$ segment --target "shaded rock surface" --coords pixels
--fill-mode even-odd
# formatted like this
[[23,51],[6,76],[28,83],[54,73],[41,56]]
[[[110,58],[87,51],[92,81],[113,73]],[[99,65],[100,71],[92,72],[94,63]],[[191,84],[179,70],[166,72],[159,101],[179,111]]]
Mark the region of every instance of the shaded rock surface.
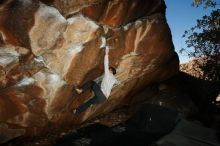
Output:
[[146,104],[139,110],[128,120],[123,124],[119,124],[115,126],[109,127],[99,124],[95,124],[91,125],[79,130],[77,134],[72,133],[72,134],[63,137],[56,142],[55,146],[59,146],[63,145],[66,146],[70,145],[75,146],[85,145],[92,146],[103,146],[101,145],[110,146],[119,146],[123,145],[130,146],[134,146],[138,145],[142,146],[146,145],[150,145],[163,135],[168,133],[174,128],[177,123],[179,119],[178,112],[159,106],[148,104]]
[[[133,0],[129,3],[121,0],[105,1],[105,2],[97,0],[85,1],[72,0],[68,1],[58,0],[44,0],[40,1],[34,0],[5,0],[0,3],[0,95],[0,144],[14,138],[22,136],[35,136],[53,131],[59,131],[71,126],[81,124],[87,120],[108,112],[131,100],[127,97],[131,97],[143,87],[149,84],[167,79],[177,73],[179,67],[178,58],[174,50],[170,30],[166,21],[165,14],[165,5],[163,1],[159,0]],[[102,104],[91,107],[84,113],[77,115],[72,114],[72,109],[80,105],[85,100],[89,98],[91,94],[78,95],[72,90],[76,86],[81,86],[89,80],[93,80],[101,75],[103,71],[104,50],[105,46],[110,46],[111,50],[109,55],[110,65],[116,68],[117,71],[116,78],[122,83],[114,88],[108,100]]]
[[[215,106],[212,102],[215,98],[216,93],[220,91],[219,85],[213,84],[213,82],[201,80],[186,74],[182,72],[169,79],[158,83],[153,83],[141,89],[138,93],[131,97],[127,96],[127,102],[121,102],[119,107],[107,114],[103,114],[87,122],[83,127],[89,125],[85,128],[76,127],[67,129],[60,133],[56,134],[50,134],[39,139],[35,139],[29,140],[19,139],[10,142],[3,146],[51,146],[58,142],[57,145],[83,145],[81,144],[95,145],[99,144],[102,145],[106,144],[113,145],[137,145],[137,140],[139,145],[145,145],[151,143],[160,137],[161,130],[164,130],[173,125],[171,121],[173,116],[166,112],[160,111],[160,110],[165,109],[168,111],[176,111],[181,118],[184,118],[200,125],[211,128],[217,131],[220,131],[219,107]],[[194,137],[199,137],[204,134],[202,128],[198,134],[194,133]],[[148,131],[157,131],[157,134],[147,133],[143,132],[144,129]],[[150,105],[149,104],[153,106],[139,110],[144,105]],[[175,133],[171,134],[175,137],[180,135]],[[129,122],[129,126],[125,124]],[[185,139],[184,141],[189,141]]]

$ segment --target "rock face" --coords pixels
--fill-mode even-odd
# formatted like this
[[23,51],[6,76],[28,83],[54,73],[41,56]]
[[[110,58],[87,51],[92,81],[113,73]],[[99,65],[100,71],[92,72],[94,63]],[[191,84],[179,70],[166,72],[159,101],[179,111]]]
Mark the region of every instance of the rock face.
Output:
[[[172,43],[171,34],[165,16],[165,5],[163,1],[159,0],[133,0],[128,2],[123,0],[111,0],[107,1],[95,0],[71,0],[67,1],[59,0],[4,0],[0,2],[0,103],[0,144],[14,138],[21,136],[35,136],[47,132],[52,129],[61,129],[68,126],[79,124],[98,115],[109,112],[130,98],[144,86],[156,82],[166,79],[178,72],[179,62]],[[87,93],[79,95],[72,89],[76,86],[81,86],[86,82],[94,79],[102,75],[103,71],[104,50],[105,46],[110,46],[110,50],[109,57],[110,65],[116,68],[117,71],[116,78],[122,83],[114,88],[108,100],[101,104],[90,107],[87,111],[78,115],[72,114],[72,110],[81,104],[85,100],[89,98],[92,94]]]

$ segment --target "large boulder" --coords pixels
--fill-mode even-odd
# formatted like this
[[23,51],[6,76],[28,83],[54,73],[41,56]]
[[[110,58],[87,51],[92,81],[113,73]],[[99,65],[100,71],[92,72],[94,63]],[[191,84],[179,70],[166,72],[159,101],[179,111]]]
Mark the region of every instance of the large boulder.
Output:
[[[88,1],[82,0],[72,0],[68,1],[58,0],[3,0],[0,4],[0,98],[0,143],[5,142],[11,139],[21,136],[35,136],[55,128],[62,129],[65,127],[80,124],[85,121],[112,110],[125,102],[146,85],[164,80],[171,77],[179,71],[179,62],[173,46],[170,30],[165,17],[165,5],[163,1],[159,0],[133,0],[128,2],[121,0],[111,0],[107,1],[93,0]],[[101,104],[90,107],[87,111],[78,115],[72,114],[72,109],[80,105],[85,100],[89,98],[91,94],[78,95],[72,88],[81,86],[86,82],[94,79],[103,74],[103,66],[105,46],[110,46],[110,51],[109,58],[111,66],[115,67],[117,71],[116,78],[122,83],[114,87],[108,100]]]

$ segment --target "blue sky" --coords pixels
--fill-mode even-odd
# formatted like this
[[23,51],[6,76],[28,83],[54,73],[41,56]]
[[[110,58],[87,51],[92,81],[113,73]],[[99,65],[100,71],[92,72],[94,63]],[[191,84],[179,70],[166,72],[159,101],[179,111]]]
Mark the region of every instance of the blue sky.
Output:
[[210,9],[203,9],[202,7],[196,8],[191,6],[192,0],[165,0],[165,2],[167,6],[166,13],[166,17],[171,30],[173,42],[177,53],[179,54],[180,62],[180,63],[184,63],[188,61],[189,59],[186,53],[185,54],[181,54],[179,53],[179,49],[184,48],[186,48],[185,42],[185,38],[181,38],[184,33],[184,31],[190,29],[191,27],[196,25],[196,20],[206,14],[210,14]]

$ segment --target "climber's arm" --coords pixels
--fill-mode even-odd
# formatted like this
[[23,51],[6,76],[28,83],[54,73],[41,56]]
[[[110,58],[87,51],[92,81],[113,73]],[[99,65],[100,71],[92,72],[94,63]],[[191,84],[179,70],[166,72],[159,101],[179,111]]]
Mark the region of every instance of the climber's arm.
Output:
[[109,48],[107,45],[105,51],[104,64],[104,69],[105,73],[109,72],[109,59],[108,58]]

